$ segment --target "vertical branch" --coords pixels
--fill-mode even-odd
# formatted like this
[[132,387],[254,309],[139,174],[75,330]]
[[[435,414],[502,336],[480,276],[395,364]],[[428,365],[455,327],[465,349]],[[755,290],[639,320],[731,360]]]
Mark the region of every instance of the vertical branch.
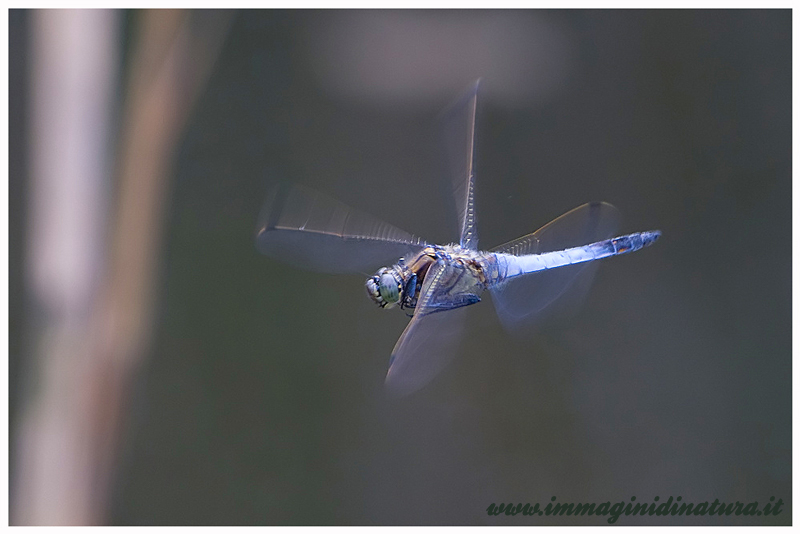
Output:
[[[229,23],[229,15],[217,11],[202,33],[193,32],[192,17],[184,11],[143,11],[132,58],[118,152],[118,192],[108,235],[104,236],[99,216],[80,226],[64,224],[64,216],[46,225],[48,214],[76,211],[76,218],[89,215],[97,203],[91,192],[75,198],[63,194],[79,190],[84,168],[68,172],[71,160],[104,161],[103,151],[77,143],[83,135],[97,135],[95,126],[78,123],[80,113],[71,113],[64,121],[68,126],[53,133],[53,143],[44,143],[38,138],[51,112],[48,101],[63,107],[64,84],[47,76],[48,69],[70,67],[91,49],[113,49],[115,43],[93,44],[41,64],[42,76],[34,76],[34,88],[48,94],[35,99],[34,143],[34,157],[51,163],[51,167],[34,170],[36,177],[51,181],[39,188],[51,197],[51,205],[32,209],[33,292],[48,319],[38,331],[42,340],[35,348],[37,383],[21,418],[19,472],[13,522],[24,524],[88,524],[105,522],[120,432],[125,420],[127,395],[150,342],[152,310],[169,177],[176,144],[190,110],[218,53]],[[61,232],[69,235],[69,245],[88,239],[96,253],[73,265],[63,260],[77,254],[63,245],[50,255],[45,255]],[[33,33],[36,47],[43,42],[51,55],[64,51],[59,33],[38,26]],[[83,113],[97,103],[95,93],[82,86],[74,104]],[[41,12],[45,20],[91,16],[82,12]],[[53,281],[51,276],[65,268],[83,287],[65,275]],[[102,182],[103,170],[95,170],[95,181]],[[96,112],[108,119],[109,106]],[[105,64],[106,77],[115,71]],[[105,248],[101,238],[109,238]]]
[[17,524],[70,524],[87,522],[92,506],[87,497],[92,489],[87,431],[85,382],[91,366],[89,323],[103,261],[107,189],[111,163],[109,155],[118,22],[112,11],[34,11],[31,18],[31,122],[29,131],[31,184],[26,238],[29,244],[25,264],[26,297],[30,306],[31,348],[17,435],[16,480],[12,480],[11,521]]
[[163,234],[163,224],[175,149],[189,112],[205,82],[218,53],[228,26],[228,16],[220,12],[201,33],[195,29],[196,20],[187,11],[143,11],[138,43],[133,54],[127,103],[124,108],[119,160],[119,189],[109,259],[109,269],[92,324],[97,335],[94,400],[95,443],[100,492],[95,498],[99,501],[108,497],[106,489],[111,478],[131,382],[136,376],[151,341],[153,309]]

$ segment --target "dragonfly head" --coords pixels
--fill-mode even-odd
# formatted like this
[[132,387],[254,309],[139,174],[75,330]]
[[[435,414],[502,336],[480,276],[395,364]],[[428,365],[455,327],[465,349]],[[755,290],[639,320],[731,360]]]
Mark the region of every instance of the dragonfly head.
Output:
[[403,293],[403,280],[397,269],[384,267],[375,272],[377,273],[366,280],[366,287],[369,297],[382,308],[391,308],[400,301]]

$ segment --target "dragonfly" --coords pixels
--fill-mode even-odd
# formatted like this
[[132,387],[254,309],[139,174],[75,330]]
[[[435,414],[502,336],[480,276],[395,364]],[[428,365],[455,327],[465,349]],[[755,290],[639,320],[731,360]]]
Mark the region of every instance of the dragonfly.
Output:
[[488,289],[501,323],[510,330],[530,328],[580,287],[587,289],[595,270],[591,261],[641,250],[655,242],[662,232],[654,230],[613,237],[619,225],[619,211],[607,202],[590,202],[569,211],[538,230],[484,252],[479,249],[474,197],[475,117],[480,80],[476,80],[441,116],[448,180],[456,207],[459,241],[444,245],[434,244],[361,211],[352,208],[324,194],[300,185],[280,184],[271,191],[259,215],[256,233],[256,247],[261,253],[304,270],[328,273],[366,273],[383,264],[365,283],[367,295],[382,309],[399,308],[412,317],[392,350],[385,382],[388,391],[397,396],[408,395],[425,386],[451,362],[465,329],[465,309],[481,301],[481,295]]

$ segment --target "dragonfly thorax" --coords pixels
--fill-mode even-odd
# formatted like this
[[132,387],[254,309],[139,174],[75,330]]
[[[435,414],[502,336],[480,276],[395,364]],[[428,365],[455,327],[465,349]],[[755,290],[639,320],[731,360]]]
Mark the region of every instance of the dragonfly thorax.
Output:
[[398,304],[401,309],[414,309],[416,305],[428,271],[432,265],[438,261],[474,260],[478,253],[471,251],[463,251],[456,245],[439,246],[429,245],[410,257],[401,258],[393,267],[383,267],[365,282],[367,292],[371,299],[382,308],[391,308]]

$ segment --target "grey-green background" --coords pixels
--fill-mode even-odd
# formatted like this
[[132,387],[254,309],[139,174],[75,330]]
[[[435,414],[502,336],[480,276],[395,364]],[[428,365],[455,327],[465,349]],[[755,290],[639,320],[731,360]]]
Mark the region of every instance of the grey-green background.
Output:
[[[365,295],[362,276],[307,274],[257,254],[252,240],[256,217],[267,188],[278,179],[303,183],[435,242],[454,238],[440,186],[433,118],[454,94],[438,93],[417,99],[346,98],[323,83],[311,41],[349,13],[309,11],[256,11],[237,14],[221,55],[186,129],[176,158],[161,263],[156,338],[133,395],[115,489],[112,519],[115,524],[605,524],[605,518],[488,517],[484,509],[492,502],[611,502],[683,496],[685,502],[784,499],[784,513],[776,518],[621,518],[619,524],[789,524],[791,517],[791,11],[522,11],[514,28],[556,28],[571,58],[555,90],[504,102],[498,82],[487,75],[477,120],[477,201],[482,245],[489,247],[524,234],[585,201],[605,200],[617,205],[624,217],[621,233],[659,228],[664,236],[652,249],[605,261],[578,316],[544,329],[534,338],[515,338],[501,330],[489,298],[470,310],[470,328],[454,364],[419,394],[397,401],[385,399],[382,387],[389,354],[407,319],[400,312],[375,309]],[[12,151],[10,176],[11,414],[13,420],[25,328],[21,285],[26,169],[22,152]],[[27,17],[18,11],[11,19],[11,137],[24,134]],[[493,12],[403,12],[406,20],[457,17],[502,26]],[[347,77],[348,66],[327,65]]]

